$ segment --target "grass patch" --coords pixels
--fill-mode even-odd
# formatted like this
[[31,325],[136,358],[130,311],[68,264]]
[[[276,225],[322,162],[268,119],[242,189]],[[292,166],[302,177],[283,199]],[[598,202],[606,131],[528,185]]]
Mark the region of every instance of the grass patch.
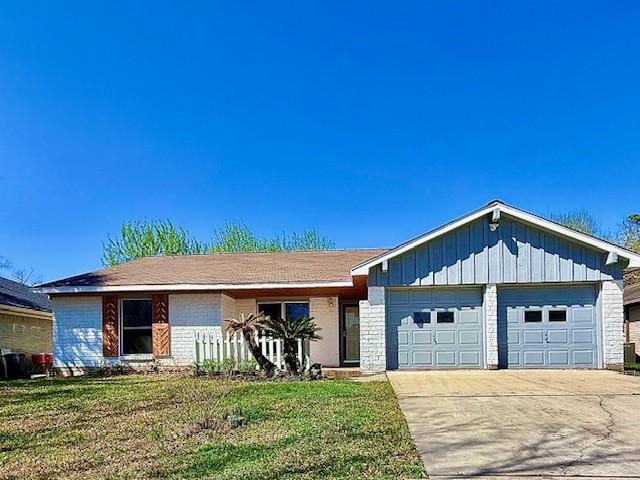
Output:
[[385,382],[356,383],[347,381],[269,382],[183,377],[164,375],[134,375],[97,379],[48,379],[40,381],[0,383],[0,479],[55,479],[59,478],[138,479],[146,478],[175,479],[213,478],[217,479],[358,478],[422,478],[424,471],[390,385]]
[[640,363],[627,363],[623,366],[625,370],[640,371]]

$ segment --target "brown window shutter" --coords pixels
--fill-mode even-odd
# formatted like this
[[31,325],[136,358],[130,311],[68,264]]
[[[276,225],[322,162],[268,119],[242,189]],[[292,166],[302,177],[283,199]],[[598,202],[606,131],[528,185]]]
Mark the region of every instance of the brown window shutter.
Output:
[[118,356],[118,296],[102,296],[102,315],[103,337],[103,355],[106,357],[111,357]]
[[154,357],[165,357],[170,355],[170,342],[168,300],[168,294],[154,294],[152,297],[152,345]]

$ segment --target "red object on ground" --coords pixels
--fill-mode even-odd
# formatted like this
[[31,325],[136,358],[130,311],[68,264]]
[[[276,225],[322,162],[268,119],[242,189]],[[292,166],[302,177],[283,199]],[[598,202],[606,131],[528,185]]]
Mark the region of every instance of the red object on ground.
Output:
[[32,364],[35,365],[45,365],[46,361],[46,354],[44,353],[35,353],[31,355]]
[[53,365],[54,361],[54,355],[51,353],[46,353],[45,356],[45,364],[49,367],[51,367]]

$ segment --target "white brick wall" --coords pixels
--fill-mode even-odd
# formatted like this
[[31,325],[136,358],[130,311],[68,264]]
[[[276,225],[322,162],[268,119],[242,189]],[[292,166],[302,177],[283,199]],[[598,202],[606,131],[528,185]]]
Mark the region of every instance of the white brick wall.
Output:
[[624,320],[622,279],[615,281],[602,281],[601,299],[603,338],[603,350],[605,368],[616,369],[622,368],[623,362],[623,354],[624,332],[623,328]]
[[315,297],[309,299],[310,315],[322,330],[318,333],[323,339],[315,342],[310,342],[310,355],[311,361],[320,363],[324,366],[333,367],[339,366],[339,309],[337,297]]
[[386,343],[385,302],[385,287],[368,287],[368,299],[360,301],[360,367],[363,372],[377,372],[386,370]]
[[496,284],[490,284],[485,286],[483,299],[484,309],[486,357],[486,368],[490,369],[494,369],[498,368],[498,292]]
[[54,314],[53,319],[53,353],[56,367],[95,367],[100,366],[105,362],[102,353],[102,297],[58,297],[54,296],[51,300]]
[[194,361],[193,354],[195,338],[195,331],[208,332],[221,328],[222,317],[221,294],[205,293],[197,293],[193,294],[174,294],[169,296],[169,314],[171,346],[171,354],[176,365],[185,366],[191,365]]

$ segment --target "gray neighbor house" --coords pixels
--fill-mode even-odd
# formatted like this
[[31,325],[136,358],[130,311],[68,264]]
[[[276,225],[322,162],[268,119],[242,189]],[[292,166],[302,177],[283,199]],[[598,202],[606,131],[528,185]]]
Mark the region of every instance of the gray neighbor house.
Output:
[[186,366],[194,363],[194,338],[200,333],[224,331],[224,319],[261,310],[272,315],[312,315],[322,329],[322,341],[311,343],[309,358],[326,366],[358,366],[365,373],[396,369],[442,369],[559,368],[622,369],[625,336],[622,281],[625,270],[640,267],[640,256],[613,244],[573,230],[501,202],[496,201],[389,250],[355,250],[150,257],[109,268],[40,285],[36,291],[50,295],[53,311],[53,337],[56,366],[74,374],[105,365],[152,362],[173,366]]

